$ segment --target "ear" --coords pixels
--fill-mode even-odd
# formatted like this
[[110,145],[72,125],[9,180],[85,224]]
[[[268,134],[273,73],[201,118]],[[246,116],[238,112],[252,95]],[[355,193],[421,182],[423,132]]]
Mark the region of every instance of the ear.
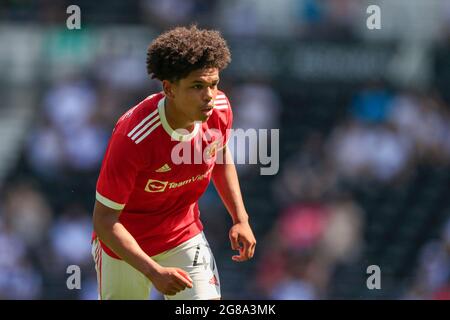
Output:
[[173,94],[174,88],[174,84],[168,80],[163,80],[162,82],[163,88],[164,94],[165,92],[166,97],[170,98],[174,98],[174,92]]

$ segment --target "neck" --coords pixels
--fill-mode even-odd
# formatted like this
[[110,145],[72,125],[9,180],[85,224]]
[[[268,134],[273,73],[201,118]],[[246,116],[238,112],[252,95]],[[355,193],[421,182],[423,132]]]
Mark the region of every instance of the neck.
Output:
[[173,100],[169,99],[166,97],[164,105],[166,117],[168,123],[170,127],[174,130],[181,129],[185,129],[191,132],[194,127],[194,122],[188,120],[182,113],[178,112]]

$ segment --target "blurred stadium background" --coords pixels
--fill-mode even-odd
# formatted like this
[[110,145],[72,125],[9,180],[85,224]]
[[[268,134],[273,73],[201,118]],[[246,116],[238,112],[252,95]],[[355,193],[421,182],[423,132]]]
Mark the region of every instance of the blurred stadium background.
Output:
[[[238,166],[244,197],[258,241],[257,254],[251,262],[240,264],[233,263],[227,234],[231,222],[212,185],[201,200],[201,210],[206,232],[221,272],[223,299],[450,299],[450,0],[213,0],[61,1],[39,0],[1,0],[0,8],[0,299],[97,299],[95,273],[90,251],[91,218],[98,170],[112,128],[119,115],[149,94],[160,90],[159,83],[148,78],[145,67],[146,48],[153,38],[169,27],[197,22],[200,27],[217,28],[222,32],[232,49],[232,63],[222,76],[221,88],[230,96],[235,116],[234,128],[280,128],[280,172],[273,176],[260,176],[258,165]],[[82,274],[81,290],[68,290],[66,268],[71,264],[80,265]],[[75,3],[81,7],[81,30],[68,30],[66,7]],[[381,7],[381,30],[368,30],[366,9],[372,3]],[[381,267],[381,290],[369,290],[366,284],[370,264]]]

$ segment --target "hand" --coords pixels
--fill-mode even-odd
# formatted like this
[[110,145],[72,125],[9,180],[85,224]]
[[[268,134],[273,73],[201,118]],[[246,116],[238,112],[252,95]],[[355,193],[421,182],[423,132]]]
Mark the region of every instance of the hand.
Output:
[[254,236],[250,226],[248,222],[241,222],[233,225],[229,232],[229,236],[231,244],[232,250],[239,250],[239,255],[232,256],[233,261],[241,262],[253,258],[256,244],[256,240]]
[[186,287],[191,288],[193,287],[193,282],[188,273],[183,270],[179,268],[161,267],[150,279],[157,290],[161,292],[162,294],[170,296],[174,295],[181,291],[183,291]]

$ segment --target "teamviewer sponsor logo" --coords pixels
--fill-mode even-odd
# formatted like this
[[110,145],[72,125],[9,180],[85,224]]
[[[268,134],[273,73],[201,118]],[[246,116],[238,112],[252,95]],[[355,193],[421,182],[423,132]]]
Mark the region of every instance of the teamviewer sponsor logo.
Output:
[[148,192],[161,192],[165,191],[166,187],[167,187],[168,181],[161,181],[157,180],[149,179],[145,188],[145,191]]

